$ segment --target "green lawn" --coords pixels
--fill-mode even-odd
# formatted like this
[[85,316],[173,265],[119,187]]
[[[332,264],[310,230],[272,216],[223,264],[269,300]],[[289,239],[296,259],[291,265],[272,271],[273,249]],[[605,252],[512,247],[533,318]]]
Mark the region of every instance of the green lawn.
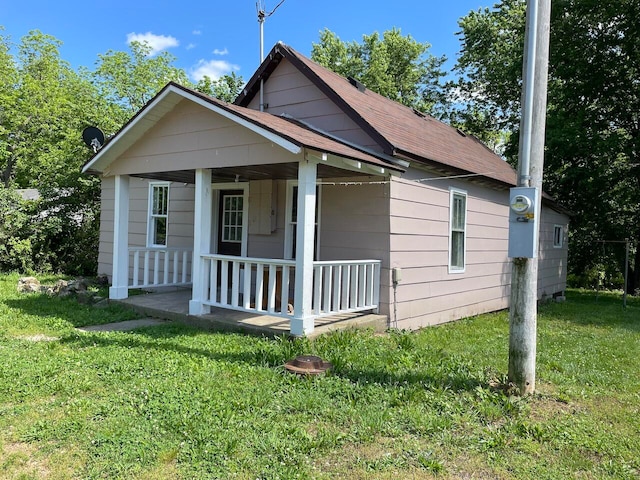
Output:
[[[134,318],[130,312],[113,307],[98,310],[67,299],[16,293],[17,275],[0,275],[0,479],[122,478],[127,479],[226,479],[353,478],[357,479],[452,478],[638,478],[640,474],[640,301],[632,298],[624,311],[618,296],[569,291],[567,303],[542,306],[538,319],[538,394],[525,400],[509,396],[496,386],[504,382],[507,365],[508,325],[506,313],[486,315],[414,333],[394,332],[384,335],[349,331],[322,337],[313,342],[206,332],[172,324],[123,333],[79,333],[73,327]],[[301,353],[315,353],[334,363],[335,369],[326,376],[310,379],[289,375],[282,367],[284,362]]]

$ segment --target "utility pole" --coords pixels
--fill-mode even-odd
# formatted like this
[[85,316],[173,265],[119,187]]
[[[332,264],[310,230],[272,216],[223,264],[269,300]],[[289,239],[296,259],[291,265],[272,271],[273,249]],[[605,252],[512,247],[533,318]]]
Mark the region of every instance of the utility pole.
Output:
[[[518,170],[518,187],[531,187],[537,190],[532,220],[534,224],[533,254],[531,258],[513,257],[510,312],[509,362],[508,373],[509,381],[519,388],[521,396],[535,392],[535,382],[537,334],[537,285],[538,263],[537,257],[544,159],[550,24],[551,0],[528,0],[527,5],[523,75],[522,114],[521,119]],[[510,224],[510,237],[512,232]]]

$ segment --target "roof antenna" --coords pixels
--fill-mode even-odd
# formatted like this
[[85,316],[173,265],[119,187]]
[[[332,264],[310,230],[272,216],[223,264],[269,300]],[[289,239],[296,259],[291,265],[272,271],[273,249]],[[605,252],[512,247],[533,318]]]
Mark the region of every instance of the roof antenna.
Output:
[[[259,25],[260,27],[260,65],[264,60],[264,25],[265,19],[269,17],[283,4],[285,0],[282,0],[269,12],[266,11],[264,0],[258,0],[256,3],[256,7]],[[264,111],[264,96],[263,92],[264,82],[262,78],[260,80],[260,111]]]

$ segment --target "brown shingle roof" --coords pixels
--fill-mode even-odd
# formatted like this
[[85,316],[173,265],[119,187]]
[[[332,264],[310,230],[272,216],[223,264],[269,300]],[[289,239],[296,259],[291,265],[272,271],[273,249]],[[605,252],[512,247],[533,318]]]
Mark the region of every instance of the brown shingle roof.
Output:
[[312,61],[288,46],[281,43],[275,46],[263,64],[248,83],[243,94],[238,97],[236,104],[246,106],[257,92],[260,77],[267,78],[276,67],[282,57],[286,58],[336,103],[378,143],[387,154],[399,156],[454,171],[470,173],[509,185],[516,185],[516,172],[511,166],[474,137],[468,135],[427,115],[418,114],[412,109],[391,100],[367,89],[361,91],[344,78]]

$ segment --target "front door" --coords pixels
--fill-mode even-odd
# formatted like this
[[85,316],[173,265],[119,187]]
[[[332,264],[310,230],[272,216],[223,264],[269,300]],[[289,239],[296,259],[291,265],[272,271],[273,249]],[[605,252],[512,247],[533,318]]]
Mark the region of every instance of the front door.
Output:
[[220,193],[218,217],[218,223],[217,254],[230,255],[240,256],[242,252],[244,195],[243,190],[221,190]]

